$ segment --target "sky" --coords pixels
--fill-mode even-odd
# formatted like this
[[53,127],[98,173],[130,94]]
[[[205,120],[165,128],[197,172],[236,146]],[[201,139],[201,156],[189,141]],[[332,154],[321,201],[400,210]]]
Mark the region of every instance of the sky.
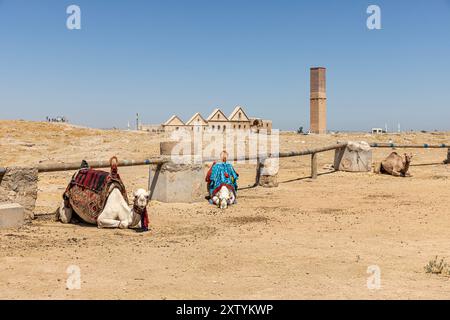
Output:
[[[99,128],[126,128],[129,121],[132,125],[138,112],[143,123],[162,123],[175,113],[187,121],[197,110],[207,117],[214,108],[219,107],[228,115],[237,104],[243,106],[249,115],[273,120],[274,129],[293,130],[300,127],[309,128],[309,67],[322,66],[327,68],[328,130],[368,131],[374,126],[394,130],[400,122],[402,130],[450,130],[450,0],[397,0],[347,1],[325,0],[306,1],[296,0],[109,0],[0,0],[0,119],[44,120],[46,116],[66,116],[72,123]],[[81,30],[70,30],[66,27],[67,7],[74,4],[81,8]],[[369,30],[366,26],[368,5],[378,5],[381,10],[381,30]]]

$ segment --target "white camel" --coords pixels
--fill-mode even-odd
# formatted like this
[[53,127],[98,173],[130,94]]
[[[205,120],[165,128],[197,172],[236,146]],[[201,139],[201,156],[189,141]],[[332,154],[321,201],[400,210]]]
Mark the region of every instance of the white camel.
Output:
[[[97,219],[97,224],[98,228],[119,228],[123,229],[130,228],[141,228],[141,214],[144,214],[149,200],[149,192],[147,192],[143,189],[139,189],[134,192],[134,196],[133,207],[130,208],[118,188],[116,188],[109,194],[104,208]],[[64,199],[58,212],[59,214],[59,220],[64,223],[70,223],[73,213],[73,209],[65,205]]]
[[225,186],[222,186],[218,192],[212,198],[213,203],[217,205],[220,209],[225,209],[227,208],[229,204],[231,204],[235,203],[235,196],[232,191],[228,190],[230,189]]

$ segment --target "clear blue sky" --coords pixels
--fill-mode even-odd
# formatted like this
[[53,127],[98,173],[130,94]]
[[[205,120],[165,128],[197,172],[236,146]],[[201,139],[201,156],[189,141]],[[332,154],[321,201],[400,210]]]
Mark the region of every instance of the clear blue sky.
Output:
[[[65,115],[74,123],[96,127],[126,127],[127,121],[134,123],[135,113],[140,112],[144,123],[160,123],[176,113],[186,120],[197,110],[206,116],[218,105],[228,114],[238,104],[244,106],[250,115],[273,119],[275,128],[294,129],[300,126],[309,127],[309,67],[324,66],[328,68],[328,120],[330,130],[368,130],[372,127],[383,127],[386,121],[391,129],[399,121],[403,129],[450,130],[450,0],[413,1],[399,0],[350,1],[322,0],[311,1],[289,0],[160,0],[156,1],[46,0],[0,0],[0,119],[42,120],[47,116]],[[82,30],[66,29],[66,7],[71,4],[80,5],[82,14]],[[382,30],[368,30],[366,26],[367,8],[371,4],[380,5],[382,12]]]

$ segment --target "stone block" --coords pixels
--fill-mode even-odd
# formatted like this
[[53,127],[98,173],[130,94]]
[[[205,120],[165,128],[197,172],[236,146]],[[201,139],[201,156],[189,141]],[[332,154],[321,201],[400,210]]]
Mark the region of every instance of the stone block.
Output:
[[358,172],[367,172],[371,170],[372,164],[372,151],[369,145],[365,142],[349,142],[346,148],[336,149],[335,153],[334,166],[335,170],[339,171]]
[[8,228],[19,227],[23,225],[25,216],[25,212],[24,207],[16,203],[11,204],[0,204],[0,228]]

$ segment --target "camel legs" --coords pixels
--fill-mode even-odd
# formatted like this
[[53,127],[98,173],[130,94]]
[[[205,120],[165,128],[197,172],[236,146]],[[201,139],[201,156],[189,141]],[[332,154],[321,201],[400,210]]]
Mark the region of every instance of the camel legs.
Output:
[[126,221],[122,221],[108,217],[108,213],[104,212],[97,218],[97,224],[98,228],[119,228],[124,229],[128,228],[130,222]]
[[101,216],[97,219],[97,222],[98,228],[119,228],[124,229],[128,228],[129,224],[128,221],[121,221],[113,219],[103,218],[102,219]]
[[98,228],[118,228],[120,224],[120,221],[112,219],[100,219],[100,216],[97,220],[97,224]]
[[398,172],[394,170],[392,170],[392,175],[397,177],[402,176],[402,173]]
[[216,196],[215,195],[212,199],[213,203],[217,205],[219,205],[220,199]]
[[72,208],[65,206],[65,201],[63,200],[58,210],[59,210],[59,220],[61,220],[61,222],[66,224],[69,223],[70,223],[72,216],[73,212]]

